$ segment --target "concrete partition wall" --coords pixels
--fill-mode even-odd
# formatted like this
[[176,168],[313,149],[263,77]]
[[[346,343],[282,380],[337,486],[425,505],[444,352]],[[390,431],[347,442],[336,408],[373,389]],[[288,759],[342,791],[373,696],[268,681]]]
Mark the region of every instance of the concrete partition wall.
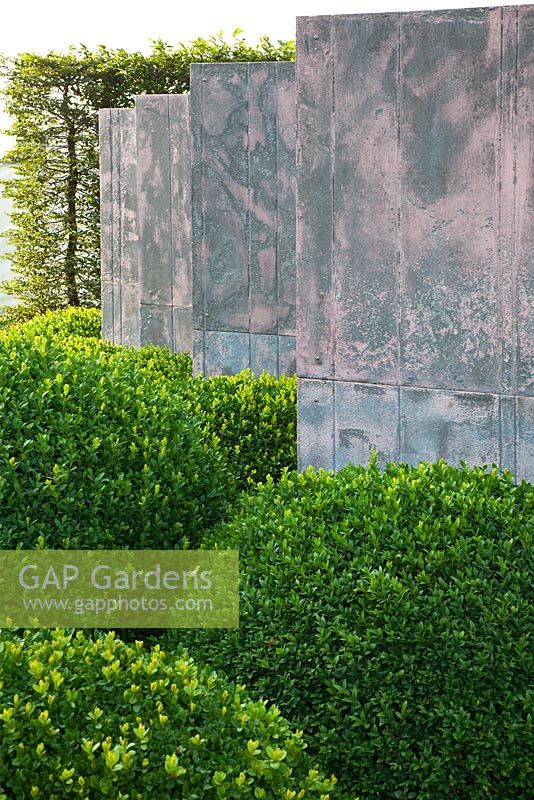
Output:
[[382,462],[446,459],[450,462],[493,463],[534,481],[534,5],[504,8],[348,16],[299,18],[297,26],[298,186],[297,229],[297,370],[299,377],[299,464],[338,469],[347,462],[366,463],[373,448]]
[[194,369],[207,375],[236,373],[248,367],[258,374],[263,370],[275,374],[295,372],[295,106],[294,65],[288,63],[192,64],[191,71],[191,122],[193,157],[192,191],[193,265],[193,345]]
[[140,343],[165,346],[176,352],[191,352],[192,342],[191,213],[191,162],[189,116],[189,97],[185,95],[147,95],[136,97],[137,169],[138,214],[139,219],[140,321]]
[[138,346],[140,341],[139,318],[139,264],[138,241],[135,111],[128,109],[105,109],[100,112],[99,124],[100,152],[101,262],[102,312],[102,336],[116,344]]
[[103,336],[118,344],[138,346],[150,343],[168,347],[176,352],[191,351],[192,310],[191,289],[191,261],[189,101],[186,95],[148,95],[136,98],[136,109],[107,109],[100,112],[101,223],[102,235],[101,259]]

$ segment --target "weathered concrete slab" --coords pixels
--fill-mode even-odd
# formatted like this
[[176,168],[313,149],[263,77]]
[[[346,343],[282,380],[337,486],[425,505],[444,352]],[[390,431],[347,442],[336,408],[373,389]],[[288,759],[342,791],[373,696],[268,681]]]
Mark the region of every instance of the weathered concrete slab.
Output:
[[334,426],[334,388],[333,381],[313,379],[298,379],[298,386],[299,469],[303,469],[309,465],[332,471],[335,467]]
[[533,481],[532,470],[532,464],[534,460],[534,398],[525,396],[520,396],[516,398],[517,416],[517,426],[516,430],[517,442],[517,478]]
[[534,198],[534,5],[517,7],[517,100],[515,154],[517,233],[517,293],[516,297],[517,351],[517,393],[523,395],[534,396]]
[[322,379],[332,379],[335,402],[335,468],[349,460],[367,462],[370,449],[412,462],[443,457],[452,462],[494,462],[534,481],[534,458],[529,400],[534,394],[534,11],[533,5],[500,8],[301,18],[297,20],[297,370],[305,418],[299,422],[299,464],[324,465],[322,433],[309,424],[309,408]]
[[279,375],[278,335],[261,334],[257,334],[250,334],[250,368],[256,375],[260,375],[264,371],[273,375]]
[[421,461],[431,461],[441,458],[451,463],[458,464],[463,460],[470,464],[501,464],[500,443],[500,416],[498,395],[486,393],[456,392],[437,389],[402,388],[400,399],[401,433],[401,445],[400,460],[417,465]]
[[399,424],[398,389],[395,387],[339,381],[332,381],[335,399],[335,465],[337,470],[348,463],[368,463],[370,451],[376,451],[379,463],[383,466],[390,461],[398,460],[399,446]]
[[141,318],[146,321],[141,326],[141,344],[162,344],[178,352],[191,352],[192,343],[191,206],[190,200],[191,184],[189,113],[189,98],[185,95],[148,95],[136,98],[139,218],[140,306]]
[[[191,71],[193,316],[193,330],[207,335],[193,334],[194,369],[210,375],[223,368],[230,372],[247,367],[258,373],[265,370],[275,374],[291,365],[291,358],[280,360],[278,336],[295,337],[295,153],[294,65],[270,63],[192,64]],[[250,334],[247,347],[239,334]],[[221,333],[217,352],[215,332]],[[281,347],[286,354],[285,340]]]
[[279,373],[289,375],[294,375],[296,372],[296,336],[282,335],[277,336],[278,342],[278,353]]
[[135,113],[129,109],[107,109],[100,112],[99,125],[100,134],[101,210],[102,331],[104,336],[117,344],[137,346],[139,342],[138,292],[139,288],[136,164],[135,129]]
[[141,277],[140,298],[141,304],[165,306],[172,306],[172,236],[170,188],[171,184],[169,116],[169,99],[167,95],[146,95],[136,99],[138,178],[138,195],[140,246],[140,271]]
[[139,306],[141,344],[152,344],[173,350],[173,311],[172,307],[164,305],[151,305],[144,303]]
[[100,112],[101,205],[103,335],[115,343],[133,346],[150,343],[163,345],[180,352],[191,351],[192,319],[191,275],[190,164],[189,106],[187,96],[164,96],[151,95],[136,98],[136,109],[107,109]]
[[246,333],[219,331],[206,331],[203,351],[203,363],[206,370],[202,370],[206,376],[213,375],[234,375],[250,366],[250,335]]

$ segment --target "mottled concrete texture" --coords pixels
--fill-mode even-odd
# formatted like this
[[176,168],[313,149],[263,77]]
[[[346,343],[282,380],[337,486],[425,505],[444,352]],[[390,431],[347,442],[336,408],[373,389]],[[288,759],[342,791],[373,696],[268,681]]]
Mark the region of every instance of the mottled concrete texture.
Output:
[[191,205],[191,175],[189,119],[189,98],[185,95],[149,95],[136,98],[135,109],[108,109],[100,112],[100,150],[102,253],[101,259],[103,336],[118,344],[137,346],[151,343],[181,352],[192,350]]
[[139,320],[139,266],[136,177],[135,111],[127,109],[108,109],[100,111],[100,169],[102,316],[103,336],[116,344],[138,346],[140,337]]
[[415,462],[443,457],[450,462],[493,463],[534,481],[534,9],[533,5],[501,8],[299,18],[297,24],[297,371],[299,378],[299,464],[337,468],[348,462],[366,463],[373,448],[382,459]]
[[295,373],[295,88],[294,65],[286,63],[193,64],[191,70],[193,301],[193,339],[194,369],[205,374],[233,374],[247,367],[258,373],[264,370],[274,374]]
[[139,218],[140,320],[141,345],[152,343],[179,352],[191,352],[192,346],[191,203],[191,162],[189,116],[189,99],[187,95],[145,95],[136,98],[137,140],[137,183]]

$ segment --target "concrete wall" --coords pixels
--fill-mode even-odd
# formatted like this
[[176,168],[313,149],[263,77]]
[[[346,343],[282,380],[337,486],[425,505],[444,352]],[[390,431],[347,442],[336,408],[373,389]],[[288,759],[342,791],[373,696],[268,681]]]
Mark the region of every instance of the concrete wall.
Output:
[[295,374],[296,280],[295,243],[295,64],[279,63],[192,65],[190,95],[149,95],[136,98],[135,110],[105,110],[100,113],[103,333],[115,343],[137,346],[150,343],[193,352],[195,371],[210,375],[235,373],[247,367],[256,372]]
[[191,78],[193,284],[193,353],[195,370],[207,375],[235,373],[247,367],[258,373],[265,370],[274,374],[295,372],[295,116],[294,64],[285,63],[191,65]]
[[366,463],[371,449],[377,449],[381,462],[446,459],[450,462],[492,463],[534,481],[534,5],[507,8],[327,17],[302,17],[297,22],[297,319],[297,371],[299,378],[299,465],[337,469],[347,462]]
[[140,338],[139,323],[139,266],[136,171],[135,112],[129,109],[105,109],[100,112],[100,182],[101,238],[102,318],[102,332],[104,337],[116,344],[138,346]]
[[167,347],[177,352],[191,352],[192,342],[191,216],[191,166],[189,122],[189,99],[187,95],[148,95],[136,98],[137,142],[137,183],[139,226],[140,304],[140,341],[142,345],[150,343]]
[[102,298],[103,336],[118,344],[137,346],[151,343],[178,351],[191,351],[191,262],[189,100],[185,95],[149,95],[136,98],[136,109],[108,109],[100,112]]

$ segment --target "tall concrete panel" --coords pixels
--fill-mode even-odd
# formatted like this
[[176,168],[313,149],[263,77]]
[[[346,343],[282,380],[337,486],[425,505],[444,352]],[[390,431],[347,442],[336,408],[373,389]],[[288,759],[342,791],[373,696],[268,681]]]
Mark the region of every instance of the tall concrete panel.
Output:
[[207,374],[232,374],[247,367],[258,373],[265,370],[274,374],[295,373],[295,108],[294,65],[286,63],[233,63],[229,64],[192,64],[191,72],[193,299],[193,350],[195,371]]
[[336,469],[348,462],[366,463],[373,448],[381,459],[414,462],[444,458],[451,462],[492,463],[534,481],[534,95],[534,5],[501,8],[299,18],[297,24],[297,372],[299,379],[299,467],[310,464]]
[[135,109],[107,109],[100,112],[101,228],[102,311],[104,336],[117,344],[138,346],[150,343],[168,347],[176,352],[192,351],[191,211],[191,179],[189,113],[189,98],[185,95],[148,95],[137,98]]
[[105,109],[100,112],[100,170],[102,311],[102,328],[104,337],[117,344],[138,346],[140,341],[139,320],[139,268],[136,169],[135,112],[129,109]]
[[191,351],[192,343],[191,232],[190,204],[191,178],[189,122],[189,99],[187,95],[147,95],[136,98],[137,161],[137,183],[139,218],[140,310],[140,341],[142,345],[152,343],[178,352]]

